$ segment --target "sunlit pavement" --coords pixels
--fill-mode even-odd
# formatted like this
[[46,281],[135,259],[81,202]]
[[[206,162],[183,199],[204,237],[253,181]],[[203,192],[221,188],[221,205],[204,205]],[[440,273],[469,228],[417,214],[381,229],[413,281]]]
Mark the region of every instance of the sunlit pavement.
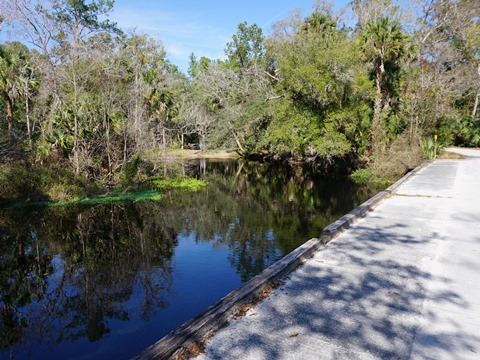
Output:
[[462,160],[437,160],[401,185],[395,194],[386,199],[364,218],[360,220],[318,252],[300,268],[290,275],[285,284],[276,289],[271,296],[215,334],[207,344],[206,353],[196,359],[436,359],[480,359],[480,150],[454,149],[466,157]]

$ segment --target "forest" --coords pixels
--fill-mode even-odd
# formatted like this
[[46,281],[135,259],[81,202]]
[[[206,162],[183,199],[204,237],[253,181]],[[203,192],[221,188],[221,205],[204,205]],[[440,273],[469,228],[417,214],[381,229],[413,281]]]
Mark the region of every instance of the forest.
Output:
[[245,158],[307,166],[326,172],[339,165],[349,170],[358,181],[377,179],[394,180],[425,159],[434,157],[439,148],[450,145],[480,147],[480,3],[476,0],[414,0],[398,2],[391,0],[353,0],[346,10],[336,11],[324,1],[315,1],[308,15],[292,9],[289,16],[273,24],[267,35],[257,24],[240,23],[225,48],[224,59],[212,59],[191,54],[187,75],[169,61],[161,40],[133,30],[126,32],[107,18],[114,9],[114,0],[0,0],[0,195],[0,200],[20,199],[65,201],[108,189],[129,188],[156,174],[157,162],[167,158],[172,149],[198,148],[202,151],[223,150],[234,152]]

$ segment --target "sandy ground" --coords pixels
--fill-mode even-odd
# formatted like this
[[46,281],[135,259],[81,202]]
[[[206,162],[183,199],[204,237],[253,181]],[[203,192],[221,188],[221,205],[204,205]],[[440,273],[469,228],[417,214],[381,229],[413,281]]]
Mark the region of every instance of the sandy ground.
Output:
[[236,152],[218,151],[185,150],[178,149],[176,150],[159,151],[148,155],[149,157],[156,158],[164,158],[189,159],[235,159],[240,157]]

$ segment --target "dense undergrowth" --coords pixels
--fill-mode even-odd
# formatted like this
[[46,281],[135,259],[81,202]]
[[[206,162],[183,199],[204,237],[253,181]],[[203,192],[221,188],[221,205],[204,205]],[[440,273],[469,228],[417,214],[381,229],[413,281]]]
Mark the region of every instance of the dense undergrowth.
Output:
[[358,183],[370,183],[385,188],[392,184],[406,173],[412,170],[423,161],[430,158],[428,153],[422,150],[420,140],[413,141],[404,135],[394,140],[390,146],[384,150],[375,152],[367,162],[365,167],[359,168],[352,173],[351,178]]
[[75,204],[92,205],[103,203],[119,201],[130,201],[157,200],[161,198],[161,192],[173,189],[180,189],[186,191],[198,191],[206,187],[206,181],[179,175],[173,176],[155,176],[153,171],[147,174],[145,168],[147,162],[138,160],[135,164],[127,166],[128,173],[121,176],[118,185],[113,188],[99,182],[90,181],[81,176],[76,176],[70,169],[56,165],[33,165],[25,161],[18,161],[0,165],[0,205],[11,207],[34,206],[62,206]]
[[0,199],[3,203],[15,201],[36,202],[50,201],[61,202],[78,200],[89,197],[100,193],[105,190],[97,184],[86,180],[82,177],[76,176],[67,168],[59,166],[47,166],[31,164],[27,161],[17,161],[15,162],[10,162],[0,165]]

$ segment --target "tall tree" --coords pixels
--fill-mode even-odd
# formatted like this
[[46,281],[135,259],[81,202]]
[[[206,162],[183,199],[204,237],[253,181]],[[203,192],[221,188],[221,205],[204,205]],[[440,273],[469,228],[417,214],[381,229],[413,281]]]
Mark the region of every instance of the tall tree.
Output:
[[238,30],[232,37],[232,41],[228,43],[225,51],[230,65],[236,72],[241,73],[243,69],[246,69],[262,59],[265,54],[263,30],[255,24],[248,26],[246,21],[242,23],[238,24]]
[[[399,23],[386,17],[382,17],[366,24],[361,39],[362,50],[366,60],[373,63],[376,93],[374,103],[374,112],[372,126],[372,148],[377,150],[382,143],[384,135],[381,122],[382,118],[382,112],[388,104],[386,101],[386,90],[384,82],[386,71],[388,65],[397,65],[409,52],[409,38],[402,30]],[[394,68],[394,66],[389,67]]]
[[369,23],[373,22],[382,17],[387,17],[399,21],[409,2],[404,0],[353,0],[351,3],[352,9],[357,22],[356,26],[361,29],[365,27]]
[[312,158],[320,157],[330,159],[335,156],[340,156],[354,149],[362,148],[361,141],[355,141],[359,120],[354,108],[363,108],[365,102],[362,98],[369,82],[363,74],[362,64],[356,53],[358,46],[349,36],[348,31],[339,27],[333,17],[325,13],[314,13],[301,21],[297,17],[283,23],[284,31],[277,25],[276,32],[268,41],[268,52],[277,68],[275,72],[277,89],[282,97],[276,100],[277,105],[274,114],[274,119],[268,127],[262,142],[267,141],[272,153],[289,152]]
[[132,75],[131,90],[128,103],[128,116],[129,122],[128,127],[128,132],[134,142],[134,152],[140,152],[153,145],[152,135],[156,135],[152,132],[151,121],[155,121],[164,133],[165,123],[165,118],[160,116],[165,107],[165,102],[162,102],[162,93],[164,96],[165,86],[169,76],[165,56],[165,52],[161,42],[153,39],[144,34],[136,34],[134,31],[125,41],[125,46],[122,51],[125,58],[128,59],[129,68]]
[[18,43],[11,43],[6,45],[0,45],[0,93],[4,100],[6,105],[6,116],[8,132],[13,136],[14,124],[14,100],[22,94],[22,76],[24,72],[26,64],[26,59],[25,52],[27,51],[26,47]]
[[65,71],[64,75],[65,79],[69,84],[70,92],[70,96],[67,100],[70,105],[70,110],[73,122],[73,163],[76,174],[80,173],[82,165],[80,159],[80,138],[82,130],[80,97],[82,90],[82,77],[80,73],[80,63],[82,56],[88,57],[88,47],[85,41],[94,34],[105,31],[119,32],[115,25],[108,20],[99,21],[99,17],[108,15],[113,6],[113,0],[100,0],[88,2],[84,0],[53,0],[51,9],[45,9],[41,8],[40,11],[46,13],[46,16],[54,21],[57,29],[57,35],[54,37],[57,43],[56,50],[60,57],[65,59]]
[[459,1],[436,0],[432,1],[419,1],[422,15],[418,20],[418,27],[415,35],[419,56],[422,61],[418,65],[418,83],[419,93],[417,104],[420,115],[419,121],[427,133],[437,132],[441,135],[441,140],[446,142],[453,141],[463,145],[480,145],[480,124],[477,120],[480,90],[480,50],[479,21],[480,5],[478,1],[471,0]]

